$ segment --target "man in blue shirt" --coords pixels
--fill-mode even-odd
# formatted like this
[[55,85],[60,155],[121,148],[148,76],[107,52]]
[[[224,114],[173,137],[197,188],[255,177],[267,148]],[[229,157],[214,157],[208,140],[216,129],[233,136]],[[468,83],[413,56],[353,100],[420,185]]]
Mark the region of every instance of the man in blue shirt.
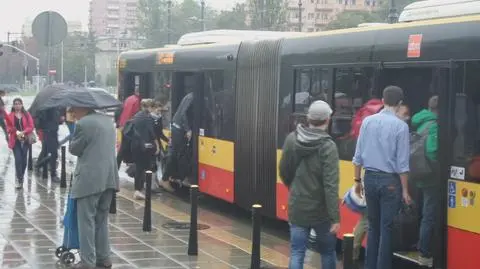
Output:
[[405,203],[410,204],[411,200],[408,190],[409,153],[409,129],[407,124],[396,116],[399,109],[403,102],[404,95],[402,89],[396,86],[387,86],[383,92],[384,109],[380,112],[364,119],[360,131],[353,160],[355,167],[354,179],[357,185],[356,189],[359,194],[362,190],[361,177],[361,169],[365,169],[364,185],[369,225],[367,242],[366,269],[392,269],[392,227],[393,219],[400,209],[402,197]]

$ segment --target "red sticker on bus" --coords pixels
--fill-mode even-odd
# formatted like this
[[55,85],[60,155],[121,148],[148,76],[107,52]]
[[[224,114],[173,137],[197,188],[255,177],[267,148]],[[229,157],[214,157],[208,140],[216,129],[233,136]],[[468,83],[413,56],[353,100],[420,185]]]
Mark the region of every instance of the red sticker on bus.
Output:
[[409,38],[408,43],[407,58],[419,58],[421,54],[421,46],[423,35],[421,34],[413,34],[415,35],[410,35]]

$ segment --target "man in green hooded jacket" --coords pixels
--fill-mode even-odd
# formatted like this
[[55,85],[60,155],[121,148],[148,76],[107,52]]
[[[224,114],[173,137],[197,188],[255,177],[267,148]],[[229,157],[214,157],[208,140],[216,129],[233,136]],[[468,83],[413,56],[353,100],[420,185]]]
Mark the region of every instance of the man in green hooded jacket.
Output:
[[[438,209],[440,202],[440,184],[441,182],[438,177],[438,175],[435,170],[433,174],[426,178],[416,180],[415,183],[423,198],[422,213],[422,217],[420,226],[419,243],[419,249],[420,253],[419,262],[421,266],[433,267],[432,242],[434,227]],[[412,117],[412,127],[419,133],[423,133],[428,127],[428,134],[425,147],[426,149],[426,157],[433,163],[437,163],[438,143],[438,96],[434,96],[429,99],[428,108],[420,111]]]
[[290,226],[290,235],[291,253],[289,269],[302,269],[303,265],[308,238],[311,228],[315,230],[319,251],[321,255],[322,269],[336,269],[335,249],[336,245],[336,235],[340,226],[339,206],[338,202],[339,196],[339,160],[337,148],[335,143],[327,132],[332,111],[329,105],[323,101],[315,101],[309,108],[307,117],[308,125],[299,125],[296,130],[287,136],[284,144],[282,158],[280,162],[280,176],[283,182],[289,189],[288,215]]

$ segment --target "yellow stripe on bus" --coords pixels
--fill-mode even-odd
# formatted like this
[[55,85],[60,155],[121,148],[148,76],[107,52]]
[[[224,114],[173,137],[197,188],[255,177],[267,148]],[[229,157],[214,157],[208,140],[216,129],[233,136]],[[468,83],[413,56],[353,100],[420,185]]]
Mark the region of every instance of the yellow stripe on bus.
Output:
[[199,152],[199,163],[211,166],[225,170],[230,172],[234,172],[234,143],[230,141],[221,140],[207,137],[200,136],[198,148]]

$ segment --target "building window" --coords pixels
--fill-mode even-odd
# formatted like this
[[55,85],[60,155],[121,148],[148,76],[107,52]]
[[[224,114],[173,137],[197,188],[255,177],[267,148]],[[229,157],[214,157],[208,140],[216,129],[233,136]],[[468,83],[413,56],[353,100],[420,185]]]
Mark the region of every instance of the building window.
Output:
[[314,13],[308,13],[308,19],[311,19],[309,20],[314,19]]

